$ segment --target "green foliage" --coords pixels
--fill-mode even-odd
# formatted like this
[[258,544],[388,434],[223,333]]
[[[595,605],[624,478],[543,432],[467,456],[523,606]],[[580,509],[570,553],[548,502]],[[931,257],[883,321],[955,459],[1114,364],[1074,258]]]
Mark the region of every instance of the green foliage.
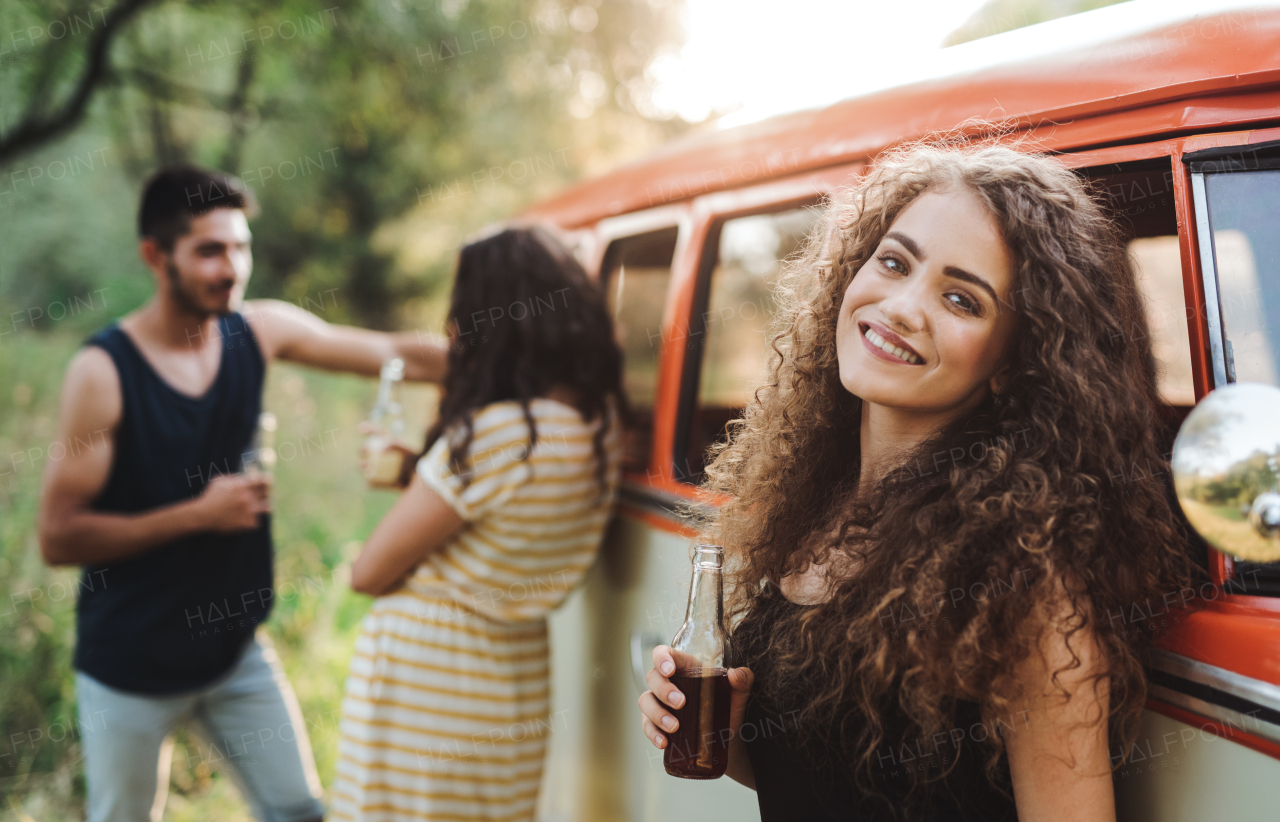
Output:
[[[429,300],[447,289],[456,248],[465,236],[582,176],[644,152],[683,127],[643,118],[647,64],[672,39],[674,6],[652,0],[588,0],[578,5],[541,0],[367,0],[335,6],[300,0],[204,1],[148,5],[121,31],[110,53],[110,67],[79,126],[66,136],[0,165],[0,300],[25,311],[104,287],[114,315],[144,300],[151,283],[135,260],[133,217],[142,180],[159,164],[187,159],[241,175],[259,197],[263,212],[253,225],[256,272],[249,294],[302,301],[338,289],[337,319],[383,328],[419,323]],[[0,79],[0,134],[11,130],[30,111],[52,108],[68,94],[92,31],[56,39],[38,36],[36,46],[20,50]],[[46,30],[69,15],[86,19],[97,0],[22,7],[0,13],[0,28]]]
[[[57,119],[92,64],[87,55],[114,10],[139,0],[48,0],[0,4],[0,634],[0,808],[43,822],[82,818],[83,795],[72,669],[76,570],[44,566],[35,531],[40,476],[54,440],[59,386],[66,364],[84,335],[140,305],[152,292],[151,276],[137,260],[135,217],[141,183],[155,167],[184,159],[236,173],[255,191],[263,211],[253,224],[256,269],[249,294],[289,299],[331,321],[382,327],[424,326],[439,315],[462,238],[579,178],[649,150],[686,126],[647,119],[647,65],[672,40],[675,6],[666,0],[355,0],[340,6],[300,0],[144,0],[115,33],[82,118],[33,147],[4,153],[5,141],[30,121]],[[324,785],[331,783],[336,762],[338,713],[349,656],[369,599],[349,592],[345,570],[359,545],[392,503],[392,495],[367,491],[356,469],[357,427],[373,397],[369,380],[273,367],[265,404],[280,417],[274,524],[277,590],[268,627],[299,698]],[[175,748],[168,820],[250,819],[225,773],[200,754],[201,740],[181,731]],[[423,431],[432,394],[410,395]]]
[[1257,449],[1247,458],[1232,465],[1230,471],[1198,486],[1194,495],[1197,501],[1214,506],[1232,506],[1233,513],[1230,518],[1239,520],[1245,518],[1239,506],[1250,506],[1260,489],[1277,489],[1278,476],[1271,466],[1280,457],[1280,453],[1269,454]]

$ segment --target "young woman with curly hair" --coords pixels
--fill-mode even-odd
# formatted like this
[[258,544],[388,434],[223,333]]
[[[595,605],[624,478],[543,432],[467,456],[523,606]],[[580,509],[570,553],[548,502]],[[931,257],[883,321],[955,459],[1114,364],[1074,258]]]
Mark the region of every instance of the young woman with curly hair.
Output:
[[[1145,698],[1141,633],[1115,631],[1106,616],[1185,588],[1194,573],[1167,485],[1156,478],[1119,484],[1127,465],[1161,465],[1157,380],[1141,293],[1119,232],[1074,173],[1052,159],[988,143],[971,146],[920,143],[889,151],[854,189],[837,196],[782,284],[783,316],[767,380],[714,456],[704,488],[730,500],[704,515],[700,537],[726,546],[727,608],[738,658],[731,675],[733,728],[728,775],[757,791],[763,820],[1114,820],[1111,753],[1135,738]],[[667,646],[658,647],[641,702],[645,735],[663,749],[683,698],[667,678],[681,663]]]

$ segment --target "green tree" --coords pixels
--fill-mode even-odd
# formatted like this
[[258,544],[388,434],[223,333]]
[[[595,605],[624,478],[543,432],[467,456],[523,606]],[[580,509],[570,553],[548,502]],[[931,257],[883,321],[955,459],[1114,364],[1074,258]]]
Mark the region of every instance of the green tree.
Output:
[[[5,11],[0,26],[33,33],[2,81],[6,116],[0,120],[1,299],[38,308],[106,285],[115,315],[136,303],[148,289],[133,258],[132,215],[142,178],[159,164],[188,159],[241,175],[262,201],[263,213],[254,226],[257,262],[251,292],[327,307],[333,318],[382,328],[420,320],[425,302],[445,286],[457,246],[467,234],[580,177],[656,146],[687,125],[643,117],[646,68],[675,35],[674,6],[647,0],[589,0],[570,6],[544,0],[368,0],[331,6],[321,0],[167,3],[130,0],[96,13],[92,0]],[[55,40],[75,19],[96,21]]]

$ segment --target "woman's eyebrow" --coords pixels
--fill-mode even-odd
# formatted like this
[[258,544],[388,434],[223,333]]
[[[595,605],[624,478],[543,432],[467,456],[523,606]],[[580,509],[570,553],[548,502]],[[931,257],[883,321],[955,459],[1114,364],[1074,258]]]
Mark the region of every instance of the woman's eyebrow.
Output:
[[894,240],[903,246],[918,260],[922,262],[927,259],[921,252],[917,243],[911,238],[901,232],[891,231],[885,234],[886,238]]
[[969,272],[954,266],[947,266],[942,270],[945,275],[968,282],[985,290],[990,296],[994,304],[999,304],[999,300],[994,290],[985,280],[978,276]]
[[[993,302],[998,304],[999,300],[993,288],[982,278],[963,269],[953,266],[947,266],[942,270],[945,275],[968,282],[985,290],[990,296]],[[923,262],[927,259],[914,240],[901,232],[891,231],[884,236],[897,242],[918,260]]]

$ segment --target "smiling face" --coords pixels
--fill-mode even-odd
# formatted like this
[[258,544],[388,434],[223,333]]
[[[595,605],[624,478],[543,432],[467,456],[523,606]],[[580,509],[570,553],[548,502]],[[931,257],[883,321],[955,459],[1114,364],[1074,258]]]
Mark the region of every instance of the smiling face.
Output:
[[840,377],[844,388],[867,402],[914,414],[956,414],[978,403],[1000,384],[1002,362],[1015,326],[1010,297],[1014,277],[1013,260],[987,207],[968,189],[950,188],[926,191],[901,211],[869,260],[857,272],[846,289],[838,317],[836,338]]
[[218,208],[190,219],[190,230],[175,241],[173,250],[167,254],[160,250],[154,258],[164,273],[161,289],[182,309],[201,317],[225,313],[239,306],[252,269],[251,237],[244,211],[234,208]]

